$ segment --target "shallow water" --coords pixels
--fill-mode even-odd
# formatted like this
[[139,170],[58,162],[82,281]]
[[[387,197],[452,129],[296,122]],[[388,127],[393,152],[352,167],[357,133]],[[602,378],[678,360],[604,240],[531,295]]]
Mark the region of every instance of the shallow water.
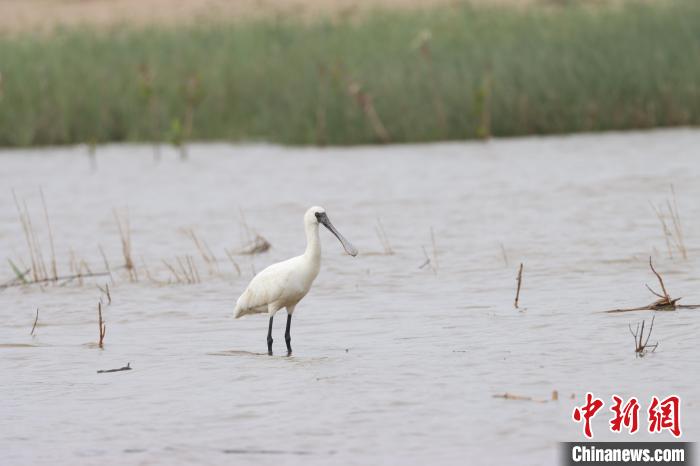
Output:
[[[657,286],[646,262],[651,254],[672,295],[700,304],[700,202],[699,130],[516,139],[489,142],[343,149],[291,149],[268,146],[193,145],[186,163],[167,150],[157,165],[148,146],[100,146],[93,168],[84,147],[1,152],[0,248],[3,260],[30,261],[10,190],[26,201],[45,257],[50,255],[38,188],[44,191],[54,235],[59,273],[68,274],[71,251],[94,271],[105,269],[97,246],[102,245],[113,268],[123,261],[113,208],[129,212],[135,261],[142,277],[134,284],[115,271],[111,305],[103,308],[107,327],[104,349],[98,349],[97,306],[106,277],[58,286],[11,288],[0,292],[0,360],[1,464],[427,464],[556,464],[558,441],[582,440],[581,427],[569,419],[587,390],[609,403],[611,393],[641,398],[643,411],[650,396],[677,393],[683,398],[683,439],[696,441],[700,433],[700,360],[697,356],[700,311],[658,312],[651,341],[659,340],[659,350],[645,358],[635,358],[628,324],[652,317],[649,311],[613,315],[595,312],[615,307],[644,305],[654,300],[643,284]],[[297,308],[292,327],[293,358],[284,357],[284,315],[275,320],[275,357],[264,355],[267,320],[262,315],[233,320],[233,305],[255,270],[304,250],[301,214],[314,203],[325,206],[332,221],[361,251],[357,259],[346,256],[333,236],[323,231],[324,264],[312,291]],[[660,225],[650,205],[670,198],[669,184],[674,183],[689,259],[669,259]],[[172,279],[162,261],[187,255],[194,257],[202,281],[197,284],[158,284],[144,278],[143,263],[157,281]],[[244,245],[241,211],[249,225],[272,242],[271,251],[255,256],[237,256],[240,277],[223,251]],[[193,228],[219,259],[218,269],[211,272],[182,228]],[[607,432],[608,411],[594,420],[596,440],[631,439]],[[520,312],[512,308],[518,263],[525,263]],[[544,403],[494,398],[504,392],[547,400],[556,389],[560,400]],[[395,254],[385,256],[374,229],[380,218]],[[423,247],[432,256],[431,227],[438,258],[426,267]],[[96,370],[123,367],[129,361],[133,370],[99,375]],[[40,311],[36,337],[29,336],[37,307]],[[12,280],[12,270],[4,266],[0,281]],[[672,440],[665,432],[653,439]],[[639,432],[633,440],[651,437]]]

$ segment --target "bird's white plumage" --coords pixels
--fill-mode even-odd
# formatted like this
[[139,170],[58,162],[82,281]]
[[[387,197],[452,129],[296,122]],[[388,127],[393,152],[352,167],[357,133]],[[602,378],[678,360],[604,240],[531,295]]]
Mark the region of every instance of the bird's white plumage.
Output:
[[[285,308],[290,315],[296,305],[308,292],[320,270],[321,256],[321,249],[319,235],[319,221],[316,214],[325,214],[325,210],[320,207],[312,207],[304,214],[304,222],[307,244],[304,254],[269,266],[256,275],[239,298],[234,311],[234,317],[238,318],[247,314],[266,313],[273,315],[280,309]],[[332,230],[350,254],[356,255],[357,251],[336,231]]]

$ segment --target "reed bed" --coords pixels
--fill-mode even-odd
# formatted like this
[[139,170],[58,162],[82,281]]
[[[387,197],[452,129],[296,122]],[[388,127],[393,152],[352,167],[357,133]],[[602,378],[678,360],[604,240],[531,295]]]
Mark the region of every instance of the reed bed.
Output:
[[[43,235],[35,228],[26,200],[20,200],[13,194],[19,219],[27,246],[30,266],[27,266],[23,257],[6,259],[14,278],[0,283],[0,291],[10,288],[37,285],[41,287],[45,285],[64,286],[71,284],[82,286],[87,282],[95,283],[97,278],[108,277],[113,287],[121,279],[134,283],[144,279],[149,283],[157,285],[202,283],[202,277],[199,270],[201,263],[205,266],[210,277],[224,277],[227,273],[219,265],[222,261],[213,251],[205,239],[198,235],[193,228],[183,228],[179,230],[191,240],[199,256],[199,261],[191,254],[174,255],[174,259],[157,261],[163,265],[152,274],[150,269],[142,255],[139,269],[135,264],[131,237],[131,228],[128,212],[113,211],[123,263],[115,267],[111,266],[102,244],[97,245],[104,269],[94,271],[90,263],[72,249],[68,250],[68,261],[61,264],[68,268],[68,272],[60,273],[55,251],[54,236],[50,225],[48,209],[42,192],[40,192],[46,231]],[[236,250],[224,248],[223,251],[232,265],[236,277],[242,277],[242,270],[234,256],[252,256],[266,252],[271,248],[271,244],[263,237],[248,225],[241,212],[241,226],[244,233],[243,244]],[[102,286],[96,284],[108,306],[113,301],[109,282]],[[50,261],[46,260],[44,254],[45,240],[49,243]],[[251,269],[255,275],[255,268],[251,262]]]
[[333,18],[308,22],[277,17],[239,22],[214,21],[179,27],[162,26],[106,28],[76,27],[42,35],[27,33],[0,36],[0,71],[3,80],[0,101],[0,146],[16,146],[133,141],[152,142],[156,159],[161,142],[175,144],[185,159],[187,140],[261,140],[290,144],[354,144],[427,141],[700,124],[700,34],[700,3],[690,0],[589,7],[571,2],[528,9],[467,6],[462,3],[420,11],[381,11],[353,19]]

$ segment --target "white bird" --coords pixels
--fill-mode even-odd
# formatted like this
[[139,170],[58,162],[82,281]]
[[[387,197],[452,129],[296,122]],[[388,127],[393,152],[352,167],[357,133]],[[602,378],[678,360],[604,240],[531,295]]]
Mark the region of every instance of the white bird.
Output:
[[309,208],[304,216],[304,225],[307,243],[304,254],[269,266],[255,276],[237,301],[234,313],[235,319],[249,314],[264,313],[269,314],[269,325],[267,338],[268,354],[272,355],[272,326],[275,313],[282,308],[286,308],[287,318],[285,337],[288,355],[292,353],[291,345],[290,328],[292,315],[297,304],[308,292],[320,270],[321,260],[321,248],[319,234],[319,224],[322,224],[330,230],[342,244],[346,252],[352,256],[356,256],[358,252],[356,248],[336,230],[330,221],[324,209],[318,206]]

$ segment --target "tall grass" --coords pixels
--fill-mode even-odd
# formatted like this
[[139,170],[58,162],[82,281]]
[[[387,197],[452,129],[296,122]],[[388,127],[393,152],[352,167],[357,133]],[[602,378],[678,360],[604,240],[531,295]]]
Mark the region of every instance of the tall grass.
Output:
[[349,144],[422,141],[700,124],[700,1],[678,0],[661,4],[628,4],[616,7],[563,6],[532,9],[475,8],[463,5],[420,12],[381,12],[354,20],[330,20],[308,23],[273,18],[248,22],[212,23],[175,28],[68,29],[42,36],[27,34],[0,37],[0,72],[3,76],[0,97],[0,146],[118,141],[165,141],[181,145],[184,140],[261,140],[293,144]]

